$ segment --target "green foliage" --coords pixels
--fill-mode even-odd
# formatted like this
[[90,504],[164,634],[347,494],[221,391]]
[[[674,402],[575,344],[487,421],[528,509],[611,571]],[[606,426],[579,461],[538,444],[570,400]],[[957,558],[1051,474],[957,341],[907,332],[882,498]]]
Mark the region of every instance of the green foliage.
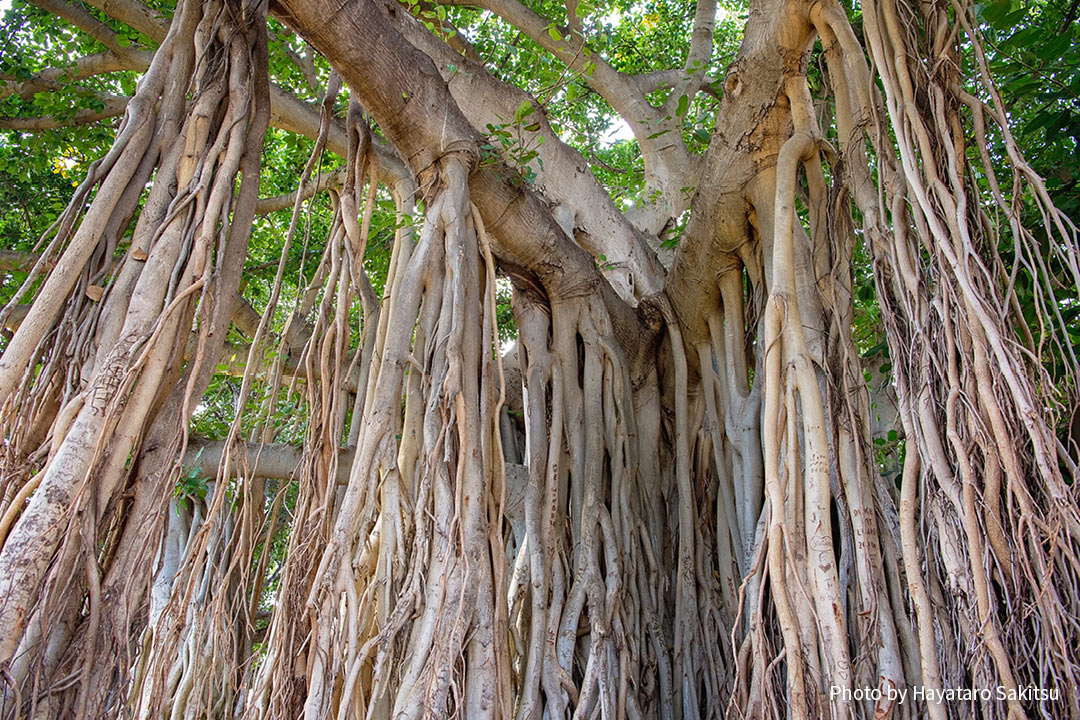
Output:
[[1076,191],[1080,161],[1077,156],[1077,139],[1080,133],[1080,34],[1076,29],[1076,6],[1067,0],[1049,0],[1045,2],[1020,2],[1016,0],[997,0],[981,7],[981,15],[988,25],[985,33],[991,71],[998,81],[1002,99],[1020,128],[1019,139],[1030,162],[1047,177],[1047,187],[1058,196],[1059,207],[1075,217],[1080,204]]
[[[642,186],[643,167],[636,141],[627,138],[623,121],[588,83],[595,67],[586,63],[583,71],[569,71],[562,62],[499,18],[469,7],[447,7],[447,19],[465,36],[480,55],[488,60],[487,69],[500,79],[532,93],[557,134],[589,159],[592,171],[624,209],[636,203]],[[621,73],[638,74],[684,66],[695,7],[691,0],[635,2],[617,0],[613,2],[578,2],[576,13],[586,40],[585,57],[600,57]],[[745,3],[733,0],[718,4],[713,61],[706,70],[712,77],[720,77],[738,48],[746,11]],[[677,103],[676,116],[683,120],[683,139],[692,152],[703,152],[710,138],[715,114],[716,98],[700,94]],[[548,32],[551,39],[561,43],[569,36],[566,4],[552,0],[527,2],[531,9],[550,21]],[[524,116],[504,119],[507,127],[531,119]],[[493,150],[501,143],[491,142]]]
[[[985,25],[988,65],[998,84],[1001,99],[1016,129],[1015,140],[1033,169],[1045,179],[1046,187],[1054,203],[1075,221],[1080,217],[1080,32],[1077,27],[1078,5],[1070,0],[995,0],[978,8]],[[1014,291],[1026,321],[1041,343],[1038,334],[1046,319],[1043,315],[1056,307],[1065,323],[1074,352],[1080,352],[1080,296],[1062,257],[1054,250],[1030,193],[1015,199],[1023,223],[1034,230],[1037,249],[1054,280],[1051,284],[1055,299],[1047,301],[1050,288],[1036,286],[1022,258],[1017,258],[1015,242],[1006,224],[998,245],[1005,266],[1016,273]],[[997,132],[991,134],[990,154],[995,163],[999,181],[1007,192],[1012,179],[1004,165],[1005,139]],[[1048,370],[1058,378],[1062,348],[1047,348],[1057,358]],[[977,178],[985,188],[987,178]]]
[[183,471],[178,479],[174,494],[178,499],[195,499],[200,500],[205,499],[211,479],[203,477],[198,467],[186,467]]
[[543,135],[523,136],[523,130],[534,131],[541,129],[539,123],[523,124],[535,109],[530,102],[526,101],[517,109],[513,123],[488,124],[486,127],[488,135],[487,141],[480,146],[481,156],[481,164],[491,164],[509,160],[512,167],[516,168],[525,183],[533,183],[538,172],[530,164],[535,161],[539,169],[543,170],[543,162],[539,155],[538,147],[544,143]]

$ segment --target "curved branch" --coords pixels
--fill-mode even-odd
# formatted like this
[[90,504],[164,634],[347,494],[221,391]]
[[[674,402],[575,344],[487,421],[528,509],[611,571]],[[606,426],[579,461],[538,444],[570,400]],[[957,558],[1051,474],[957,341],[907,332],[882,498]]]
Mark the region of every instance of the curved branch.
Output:
[[[600,94],[636,131],[640,128],[646,136],[655,131],[655,126],[663,117],[658,110],[650,105],[630,78],[616,70],[602,58],[588,49],[585,38],[579,31],[559,26],[516,0],[454,0],[446,4],[474,6],[494,13],[519,30],[571,69],[581,74],[581,79]],[[562,39],[555,40],[553,28]]]
[[[35,92],[64,90],[67,83],[109,73],[134,69],[130,63],[120,58],[110,51],[107,51],[79,58],[69,66],[48,68],[22,79],[10,75],[0,74],[0,99],[16,94],[28,100]],[[147,67],[152,54],[142,51],[135,51],[144,55],[143,59]]]
[[164,38],[169,24],[167,20],[142,3],[132,0],[86,0],[88,4],[98,9],[113,18],[128,25],[159,44]]
[[[645,189],[641,197],[650,199],[626,216],[631,223],[647,235],[658,236],[671,219],[681,214],[690,203],[683,188],[697,183],[700,164],[686,149],[681,133],[682,119],[674,112],[680,93],[672,93],[671,107],[656,108],[649,103],[637,77],[621,73],[588,48],[585,37],[578,31],[561,27],[515,0],[452,0],[450,4],[474,6],[496,14],[553,55],[593,88],[627,122],[639,144],[645,167]],[[691,81],[701,85],[703,68],[689,79],[683,70],[679,74],[689,91]],[[414,45],[418,41],[409,36]]]
[[655,255],[659,241],[638,231],[616,207],[579,152],[561,140],[548,121],[538,101],[527,92],[503,82],[487,71],[483,64],[464,57],[391,4],[386,7],[389,19],[408,41],[427,55],[435,63],[460,109],[475,128],[501,124],[516,116],[520,107],[531,105],[530,114],[513,129],[520,139],[520,147],[535,151],[539,160],[534,186],[558,208],[560,226],[596,258],[605,257],[605,275],[627,300],[657,292],[662,284],[664,271]]
[[[460,110],[429,58],[406,41],[375,5],[366,3],[303,2],[287,0],[277,6],[280,17],[327,57],[402,156],[417,177],[429,176],[440,157],[459,151],[476,157],[483,139]],[[469,193],[484,219],[500,259],[529,268],[537,274],[552,297],[568,299],[592,295],[610,311],[616,335],[634,359],[643,351],[641,338],[653,336],[636,312],[620,299],[599,272],[593,259],[581,248],[567,238],[542,200],[534,193],[521,186],[519,175],[499,163],[475,169],[469,177]]]
[[58,0],[29,0],[35,5],[42,9],[66,20],[102,44],[120,58],[131,64],[135,64],[141,59],[143,54],[138,48],[122,45],[117,34],[109,27],[96,19],[80,7]]
[[644,95],[666,87],[674,86],[686,73],[680,68],[669,68],[632,76],[632,80],[638,86],[638,91]]

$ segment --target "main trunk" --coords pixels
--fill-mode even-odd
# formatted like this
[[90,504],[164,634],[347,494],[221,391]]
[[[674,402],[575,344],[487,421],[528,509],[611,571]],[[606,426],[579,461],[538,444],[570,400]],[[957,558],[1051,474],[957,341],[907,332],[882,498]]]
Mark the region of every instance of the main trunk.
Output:
[[[334,128],[333,105],[345,82],[353,100],[345,124],[345,175],[319,267],[272,336],[289,244],[298,240],[299,193],[268,306],[252,335],[230,436],[189,450],[187,423],[221,356],[238,293],[258,186],[259,155],[268,114],[265,13],[258,3],[182,1],[110,151],[79,190],[48,250],[61,255],[0,360],[4,444],[0,540],[0,662],[4,717],[502,718],[903,717],[1080,717],[1073,652],[1078,639],[1076,452],[1057,441],[1058,414],[1075,403],[1076,362],[1067,343],[1054,346],[1065,376],[1048,376],[1044,344],[1067,332],[1059,317],[1034,338],[1015,305],[964,143],[969,124],[987,175],[986,119],[1008,138],[1004,114],[960,89],[953,26],[968,27],[968,7],[886,1],[863,4],[861,40],[837,2],[755,2],[739,59],[731,68],[686,234],[658,290],[659,263],[637,232],[611,223],[608,205],[577,207],[569,229],[512,167],[481,152],[486,142],[417,38],[416,22],[398,4],[282,1],[270,7],[335,66],[306,183]],[[883,481],[874,460],[869,399],[852,333],[852,262],[858,244],[870,255],[892,356],[906,451],[900,483]],[[423,209],[397,230],[383,297],[374,292],[364,264],[378,186],[389,187],[402,218]],[[1017,187],[1035,198],[1068,278],[1077,281],[1075,234],[1009,140]],[[511,279],[518,339],[509,354],[499,347],[495,292],[499,275]],[[282,396],[304,411],[302,445],[277,443],[272,412]],[[1019,256],[1039,268],[1039,245],[992,182]],[[626,274],[607,277],[575,230],[632,258]],[[805,71],[819,39],[832,102],[814,105]],[[966,704],[915,700],[912,689],[988,688]],[[130,249],[118,269],[109,259],[150,181]],[[176,494],[177,481],[193,466],[213,478],[205,493]],[[283,526],[289,535],[283,560],[270,551]],[[404,164],[391,158],[368,124],[374,122]],[[1052,698],[1017,692],[1031,686],[1062,691]]]

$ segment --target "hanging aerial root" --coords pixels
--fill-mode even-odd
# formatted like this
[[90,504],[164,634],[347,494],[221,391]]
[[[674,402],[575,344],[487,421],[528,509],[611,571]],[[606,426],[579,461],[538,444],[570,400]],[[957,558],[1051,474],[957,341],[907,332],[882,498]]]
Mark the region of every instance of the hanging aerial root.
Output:
[[[897,537],[914,612],[910,619],[897,615],[897,633],[904,638],[908,622],[915,633],[904,643],[915,680],[930,688],[998,685],[1012,692],[1023,687],[1064,687],[1075,683],[1077,671],[1068,651],[1074,629],[1076,576],[1067,558],[1077,557],[1076,462],[1055,435],[1066,410],[1075,404],[1077,364],[1054,299],[1057,282],[1076,283],[1076,230],[1051,202],[1041,181],[1026,164],[1011,134],[989,73],[979,34],[965,4],[912,6],[889,0],[864,7],[864,27],[870,59],[885,92],[881,98],[871,92],[862,48],[839,5],[820,3],[811,15],[825,45],[846,180],[866,233],[897,386],[907,450],[900,496]],[[1018,312],[1014,284],[1020,270],[1032,276],[1046,323],[1031,329]],[[981,704],[988,717],[1026,717],[1036,709],[1013,692],[1007,700]],[[996,132],[1015,171],[1011,190],[999,185],[988,146]],[[998,230],[984,214],[972,170],[988,178],[989,198],[1008,222]],[[977,73],[973,88],[959,74],[964,61],[952,40],[954,29],[965,35]],[[1025,228],[1013,202],[1030,191],[1043,230]],[[1060,276],[1055,277],[1035,238],[1045,231]],[[1064,698],[1059,712],[1080,718],[1075,700]],[[978,154],[964,153],[965,137],[975,135]],[[879,197],[867,167],[875,162],[880,176]],[[1010,270],[1000,251],[1011,244],[1014,261]],[[863,132],[873,144],[876,157],[868,163]],[[942,707],[927,707],[932,717],[944,716]],[[894,137],[884,131],[886,118],[896,130]],[[1032,611],[1017,616],[1019,603]]]
[[[6,679],[21,690],[15,698],[5,688],[3,714],[19,715],[22,700],[38,713],[100,716],[123,698],[128,655],[115,652],[125,645],[141,588],[130,575],[113,573],[132,557],[130,541],[141,536],[140,517],[125,529],[121,490],[141,475],[140,451],[155,452],[160,444],[173,447],[191,409],[190,396],[203,392],[210,376],[202,359],[220,352],[244,258],[258,179],[257,153],[267,121],[254,96],[265,97],[265,54],[259,51],[263,17],[246,16],[241,9],[181,4],[159,53],[142,81],[114,147],[88,177],[89,186],[101,183],[77,230],[71,231],[87,192],[77,193],[51,243],[64,249],[3,357],[3,373],[27,371],[21,384],[12,374],[3,382],[5,403],[54,392],[49,385],[62,376],[68,389],[59,404],[29,403],[52,415],[35,419],[53,424],[51,442],[31,485],[39,485],[25,506],[7,505],[8,521],[21,509],[6,535],[0,558],[5,583],[0,656]],[[125,258],[118,266],[110,260],[152,172],[154,176]],[[181,363],[194,320],[200,325],[196,352],[186,369]],[[12,416],[4,410],[5,436],[18,443],[34,437],[8,423]],[[199,58],[202,71],[191,86],[191,70]],[[58,331],[53,324],[61,306],[67,307]],[[185,112],[189,87],[193,92],[192,113]],[[82,678],[77,685],[58,683],[62,677]],[[238,201],[234,194],[239,173],[244,173]],[[148,584],[150,572],[138,574]]]

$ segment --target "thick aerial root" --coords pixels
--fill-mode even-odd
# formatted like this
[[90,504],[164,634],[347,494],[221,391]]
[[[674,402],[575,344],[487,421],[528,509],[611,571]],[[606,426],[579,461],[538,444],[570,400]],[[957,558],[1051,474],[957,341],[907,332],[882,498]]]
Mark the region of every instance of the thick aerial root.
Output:
[[[978,134],[985,143],[985,117],[1001,120],[969,95],[956,96],[950,60],[940,78],[917,64],[925,44],[948,56],[946,10],[884,3],[864,10],[871,56],[886,88],[883,106],[867,92],[869,73],[842,8],[825,3],[810,14],[823,42],[836,101],[839,154],[820,140],[804,81],[795,76],[786,87],[796,132],[779,153],[775,179],[764,172],[750,192],[771,273],[757,376],[764,388],[763,438],[767,505],[764,551],[744,587],[752,669],[735,704],[754,716],[774,714],[766,676],[782,658],[793,712],[815,714],[813,694],[841,687],[839,715],[870,713],[871,707],[843,706],[845,687],[911,688],[987,687],[1008,690],[979,702],[988,717],[1025,717],[1036,708],[1014,693],[1020,687],[1067,687],[1077,672],[1066,649],[1073,625],[1077,514],[1074,463],[1054,437],[1059,411],[1070,404],[1076,369],[1061,323],[1050,322],[1037,343],[1021,318],[1017,339],[1002,319],[1015,317],[994,235],[987,238],[956,138],[964,132],[947,104],[971,106]],[[867,233],[898,386],[908,453],[899,497],[884,486],[870,462],[866,412],[850,337],[851,220],[823,182],[822,159],[843,160],[844,181]],[[885,203],[882,208],[870,177],[860,122],[890,112],[899,158],[883,131],[875,141]],[[1010,221],[1018,256],[1046,289],[1055,283],[996,183],[992,192]],[[1070,255],[1075,253],[1075,230],[1055,211],[1011,143],[1009,154],[1033,189],[1048,228]],[[799,191],[810,210],[802,228],[791,205]],[[1050,379],[1041,363],[1054,354],[1066,377]],[[755,612],[775,613],[776,635],[754,622]],[[936,112],[922,116],[915,96],[927,92]],[[922,712],[879,701],[873,713]],[[836,645],[852,654],[854,668],[845,675]],[[768,608],[753,605],[766,580],[771,594]],[[1015,617],[1018,598],[1028,598],[1031,613]],[[946,717],[947,707],[927,703],[929,717]],[[797,190],[797,162],[805,169],[806,191]],[[1063,696],[1058,711],[1076,716],[1077,708]],[[917,24],[898,18],[902,12],[923,15]],[[924,22],[931,37],[916,34]]]
[[[202,8],[196,4],[180,7],[162,48],[140,86],[113,151],[94,169],[88,182],[101,185],[75,233],[71,223],[86,195],[78,192],[52,243],[67,246],[3,356],[5,437],[10,439],[6,463],[32,462],[40,467],[29,484],[38,486],[22,508],[23,491],[13,493],[4,511],[10,526],[0,555],[4,601],[0,609],[0,665],[24,702],[48,714],[100,715],[104,703],[117,703],[103,691],[123,676],[125,659],[111,650],[126,646],[133,608],[134,577],[118,580],[108,568],[114,559],[131,557],[126,541],[140,534],[123,532],[121,491],[142,473],[128,461],[142,450],[175,443],[191,409],[190,396],[201,397],[214,363],[204,358],[219,353],[232,311],[258,186],[258,154],[267,117],[257,101],[266,88],[264,18],[244,16],[240,9]],[[17,421],[14,402],[46,410],[37,420],[52,423],[51,442],[42,452],[27,445],[37,439]],[[157,170],[124,262],[118,267],[110,260],[151,172]],[[195,317],[200,325],[195,353],[185,369],[179,363]],[[186,95],[196,57],[203,60],[191,113],[186,114]],[[9,684],[4,692],[4,713],[20,714]],[[45,403],[62,377],[66,391],[59,405]],[[18,374],[42,361],[44,372]],[[235,195],[236,178],[243,172],[240,194]],[[156,504],[167,503],[169,486]],[[149,584],[148,568],[138,574]],[[55,322],[62,306],[66,320]]]

